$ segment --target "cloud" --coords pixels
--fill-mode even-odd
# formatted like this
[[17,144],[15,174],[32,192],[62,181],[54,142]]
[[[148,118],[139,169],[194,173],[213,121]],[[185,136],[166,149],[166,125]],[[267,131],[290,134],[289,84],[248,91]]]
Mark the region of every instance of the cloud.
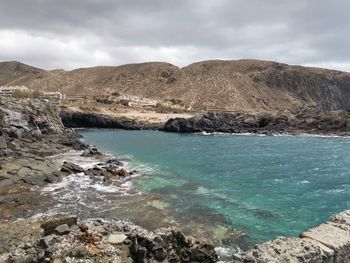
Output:
[[264,1],[258,0],[167,0],[59,0],[12,0],[0,2],[0,60],[17,60],[44,68],[63,68],[67,69],[100,65],[113,65],[149,61],[165,61],[181,66],[200,60],[220,58],[227,59],[253,58],[279,61],[287,63],[327,67],[350,71],[350,30],[349,26],[350,18],[346,13],[350,8],[350,2],[343,0],[305,0],[291,1],[269,0]]

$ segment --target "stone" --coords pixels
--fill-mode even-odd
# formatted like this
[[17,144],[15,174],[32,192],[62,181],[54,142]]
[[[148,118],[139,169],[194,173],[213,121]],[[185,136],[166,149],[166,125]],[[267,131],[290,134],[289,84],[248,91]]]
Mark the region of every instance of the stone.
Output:
[[54,233],[58,234],[59,235],[64,235],[69,233],[70,231],[70,229],[68,225],[66,224],[62,224],[64,225],[60,225],[55,228]]
[[333,250],[336,258],[340,259],[341,258],[343,262],[350,261],[350,226],[345,224],[340,224],[331,222],[327,222],[305,232],[299,236],[303,238],[308,238],[316,241]]
[[66,224],[70,227],[77,224],[77,216],[75,215],[56,215],[58,216],[51,217],[45,220],[41,225],[41,227],[44,231],[44,235],[49,235],[53,233],[56,227],[60,226],[61,225]]
[[40,247],[43,247],[41,248],[46,249],[50,247],[54,241],[56,237],[56,236],[52,234],[47,236],[46,236],[40,239],[39,242]]
[[235,258],[236,262],[250,262],[269,263],[292,262],[306,262],[310,263],[327,262],[332,262],[334,251],[321,244],[313,240],[308,239],[294,238],[288,238],[282,237],[256,246],[255,248],[249,251],[245,254],[242,254],[239,258],[236,254]]
[[108,239],[108,242],[111,244],[115,245],[122,244],[127,238],[128,237],[124,234],[111,234]]
[[72,174],[77,173],[83,173],[86,171],[83,168],[73,163],[68,162],[64,162],[62,168],[61,167],[61,172],[70,173]]
[[337,223],[350,225],[350,210],[346,210],[348,211],[344,211],[340,213],[333,215],[330,219],[331,222]]
[[0,151],[6,150],[7,148],[6,140],[4,136],[0,136]]

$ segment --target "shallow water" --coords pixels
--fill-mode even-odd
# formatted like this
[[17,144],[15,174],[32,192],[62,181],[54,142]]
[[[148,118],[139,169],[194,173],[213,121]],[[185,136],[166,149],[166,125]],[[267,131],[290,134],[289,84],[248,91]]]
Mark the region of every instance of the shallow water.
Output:
[[[178,223],[187,231],[198,231],[211,238],[213,233],[223,239],[224,244],[233,247],[237,246],[244,249],[257,242],[262,242],[281,235],[296,236],[301,232],[324,221],[332,214],[350,208],[350,140],[346,138],[235,136],[205,136],[190,134],[179,134],[150,131],[133,131],[88,129],[79,131],[88,143],[94,144],[111,153],[120,156],[126,161],[129,168],[136,168],[141,175],[133,180],[137,190],[142,192],[132,195],[123,195],[118,191],[114,193],[91,187],[92,183],[88,183],[84,191],[86,207],[75,208],[88,217],[116,217],[129,219],[149,228]],[[69,184],[76,193],[83,187],[74,190],[75,184]]]

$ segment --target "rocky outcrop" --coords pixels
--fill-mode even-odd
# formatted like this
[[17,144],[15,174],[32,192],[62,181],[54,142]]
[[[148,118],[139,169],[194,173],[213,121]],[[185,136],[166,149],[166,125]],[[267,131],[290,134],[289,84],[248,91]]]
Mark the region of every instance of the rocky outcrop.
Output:
[[159,125],[142,123],[136,121],[131,119],[123,118],[116,118],[109,116],[96,113],[71,111],[61,110],[60,112],[60,116],[65,127],[76,128],[112,128],[116,129],[137,130],[154,130],[159,128]]
[[[158,262],[197,262],[207,263],[216,262],[217,258],[213,245],[197,241],[193,238],[185,235],[179,230],[173,227],[159,229],[153,232],[148,231],[131,223],[112,223],[101,220],[94,220],[77,224],[77,218],[73,215],[59,215],[47,218],[26,220],[12,223],[6,223],[0,226],[0,260],[7,263],[14,262],[121,262],[129,263]],[[15,228],[12,232],[8,230]]]
[[269,263],[292,262],[319,263],[341,263],[350,262],[350,210],[332,216],[329,221],[305,232],[301,234],[299,238],[278,238],[260,245],[256,245],[255,248],[245,253],[237,254],[233,257],[233,262]]
[[26,212],[45,204],[45,199],[39,195],[36,189],[47,184],[59,181],[65,174],[59,171],[58,165],[45,158],[46,157],[72,149],[83,149],[87,147],[79,140],[79,136],[73,130],[65,128],[62,123],[56,106],[47,100],[29,99],[0,98],[0,211],[0,220],[5,219],[10,219],[26,216]]
[[324,112],[314,111],[300,111],[294,114],[284,115],[279,115],[268,113],[253,114],[240,112],[234,113],[208,113],[188,119],[181,118],[169,119],[165,124],[163,130],[170,132],[180,132],[184,133],[195,132],[206,132],[210,133],[214,132],[233,133],[256,133],[261,134],[288,133],[293,134],[306,133],[335,134],[346,135],[350,134],[350,116],[349,112],[343,111]]
[[77,145],[78,149],[81,144],[77,139],[78,135],[73,131],[65,128],[58,113],[57,107],[48,101],[35,99],[24,99],[0,98],[0,156],[22,155],[29,152],[44,156],[56,151],[55,146],[67,144]]

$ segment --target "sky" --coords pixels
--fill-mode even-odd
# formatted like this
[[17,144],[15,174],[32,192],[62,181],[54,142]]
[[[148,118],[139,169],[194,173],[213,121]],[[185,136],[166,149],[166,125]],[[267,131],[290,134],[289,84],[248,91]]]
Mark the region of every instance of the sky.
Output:
[[164,61],[179,66],[184,66],[197,61],[213,59],[222,59],[233,60],[246,58],[276,61],[286,63],[329,68],[350,71],[350,0],[344,0],[0,0],[0,61],[18,61],[45,69],[62,68],[68,70],[76,68],[103,65],[116,65],[154,61]]

